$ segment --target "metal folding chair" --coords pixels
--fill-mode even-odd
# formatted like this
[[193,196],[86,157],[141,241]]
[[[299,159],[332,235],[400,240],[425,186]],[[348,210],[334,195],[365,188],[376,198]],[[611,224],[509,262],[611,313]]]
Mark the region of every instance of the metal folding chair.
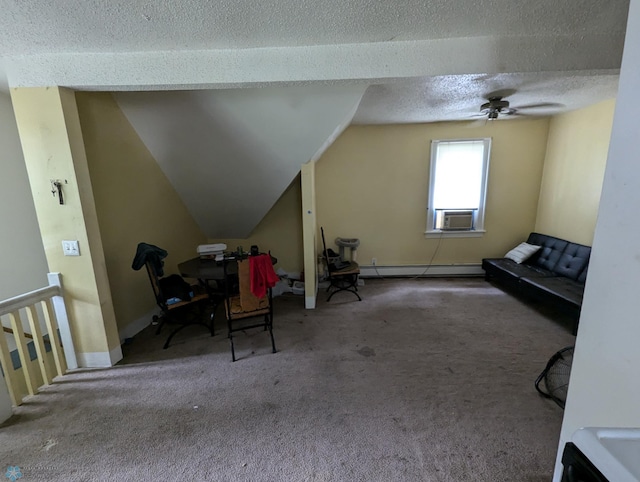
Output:
[[[237,259],[228,259],[224,260],[225,272],[225,310],[228,326],[228,335],[231,345],[232,361],[236,361],[234,341],[234,333],[260,327],[269,332],[271,340],[272,352],[277,353],[273,333],[273,308],[271,288],[267,288],[264,296],[258,298],[252,293],[251,284],[250,257]],[[237,264],[237,271],[231,267],[231,263]],[[247,320],[255,320],[255,318],[262,318],[259,322],[252,322]],[[270,256],[266,254],[257,256]]]
[[[165,350],[175,335],[184,328],[191,325],[204,325],[214,336],[214,318],[216,305],[208,293],[199,286],[191,286],[179,275],[175,274],[164,277],[164,259],[168,254],[166,250],[147,243],[139,243],[132,264],[132,269],[139,270],[145,267],[151,284],[156,302],[162,312],[160,317],[154,316],[153,321],[159,323],[155,334],[159,334],[165,324],[173,324],[178,326],[170,334],[164,345]],[[203,321],[205,310],[209,303],[213,303],[208,322]]]
[[359,301],[362,301],[357,289],[358,277],[360,273],[359,265],[353,261],[342,267],[338,267],[330,260],[326,245],[323,227],[321,227],[321,234],[323,246],[323,256],[327,266],[329,286],[326,291],[331,293],[326,301],[330,301],[337,292],[344,291],[350,292],[356,295]]
[[[205,321],[205,309],[211,300],[208,293],[203,291],[200,286],[191,286],[178,275],[173,275],[163,278],[158,277],[151,262],[146,262],[145,264],[157,303],[162,311],[161,317],[154,316],[154,321],[159,322],[156,334],[160,333],[165,324],[176,325],[165,342],[163,349],[168,348],[171,341],[177,333],[188,326],[199,325],[206,327],[210,331],[211,337],[215,335],[214,327],[215,305],[210,312],[209,321]],[[183,300],[177,301],[173,295],[167,293],[168,280],[176,284],[179,279],[184,283],[184,290],[189,290]]]

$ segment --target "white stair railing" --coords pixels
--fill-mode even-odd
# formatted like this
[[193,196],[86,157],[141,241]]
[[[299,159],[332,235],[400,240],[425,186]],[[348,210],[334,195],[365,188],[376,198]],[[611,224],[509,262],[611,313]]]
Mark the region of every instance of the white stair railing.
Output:
[[[12,404],[16,406],[22,404],[24,395],[35,395],[41,386],[51,384],[54,377],[64,375],[68,369],[77,368],[77,362],[63,296],[61,273],[48,273],[49,286],[21,295],[0,302],[0,317],[9,318],[10,327],[3,326],[0,332],[0,362]],[[21,366],[18,370],[14,368],[8,341],[11,337],[16,346]],[[37,366],[32,362],[27,339],[32,339],[36,354]],[[44,335],[47,334],[51,348],[51,355],[47,354]],[[23,314],[27,317],[30,333],[25,333],[23,322]],[[43,323],[46,328],[46,334],[42,328]]]

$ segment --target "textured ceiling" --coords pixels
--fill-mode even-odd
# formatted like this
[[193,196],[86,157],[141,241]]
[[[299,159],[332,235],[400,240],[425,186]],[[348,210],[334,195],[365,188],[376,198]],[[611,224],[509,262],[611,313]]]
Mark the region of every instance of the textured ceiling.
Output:
[[370,86],[364,96],[353,120],[356,124],[413,123],[461,120],[476,120],[484,117],[480,114],[480,107],[490,97],[499,95],[510,102],[510,107],[516,110],[515,114],[498,119],[553,115],[585,107],[606,99],[614,98],[617,92],[618,74],[615,70],[596,72],[555,72],[484,75],[461,75],[420,78]]
[[[0,88],[60,85],[78,90],[129,91],[116,97],[178,191],[187,184],[192,188],[183,197],[207,236],[245,236],[272,205],[303,162],[316,158],[352,119],[357,123],[399,123],[474,119],[488,95],[504,95],[522,115],[552,115],[615,97],[624,41],[629,0],[539,0],[527,2],[508,0],[295,0],[0,0]],[[253,199],[250,206],[240,206],[236,199],[241,190],[230,185],[215,191],[226,195],[206,210],[201,200],[211,198],[209,169],[235,165],[254,166],[243,171]],[[267,159],[288,160],[282,165],[270,161],[280,184],[268,180],[258,167]],[[324,138],[310,137],[305,152],[295,152],[301,138],[299,129]],[[225,224],[232,206],[234,215],[251,221],[242,226]],[[185,158],[189,159],[190,180],[185,178]],[[263,190],[254,186],[269,181]]]
[[161,90],[298,85],[302,83],[356,83],[369,86],[354,120],[358,123],[426,122],[442,120],[462,120],[470,118],[489,94],[499,90],[510,94],[508,98],[515,107],[545,103],[545,108],[519,110],[529,115],[552,115],[615,96],[629,0],[539,0],[535,2],[442,0],[393,2],[382,0],[274,0],[259,2],[252,0],[183,0],[179,2],[115,0],[0,0],[0,90],[8,86],[65,85],[81,90]]
[[485,36],[568,36],[590,34],[613,35],[624,32],[628,0],[537,0],[533,2],[516,2],[508,0],[478,0],[471,2],[464,0],[407,0],[399,3],[382,0],[273,0],[258,2],[251,0],[184,0],[173,2],[162,0],[141,1],[121,0],[1,0],[0,5],[0,55],[64,52],[118,52],[196,49],[220,49],[361,43]]

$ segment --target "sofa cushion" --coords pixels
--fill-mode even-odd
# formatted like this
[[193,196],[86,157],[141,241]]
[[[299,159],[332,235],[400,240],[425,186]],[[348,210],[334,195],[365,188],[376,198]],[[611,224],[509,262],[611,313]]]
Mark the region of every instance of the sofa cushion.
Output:
[[508,252],[506,253],[504,257],[512,260],[519,264],[530,258],[534,254],[542,247],[533,245],[523,242]]
[[525,262],[527,264],[540,267],[550,271],[552,271],[556,265],[569,242],[555,237],[536,233],[531,233],[526,243],[541,246],[540,250]]
[[535,295],[537,291],[542,294],[556,298],[562,302],[571,304],[579,308],[582,303],[584,288],[583,284],[565,277],[546,277],[542,278],[534,277],[524,277],[519,280],[523,291]]
[[590,256],[591,248],[587,246],[580,245],[575,243],[569,243],[562,254],[556,265],[554,266],[553,271],[559,275],[564,276],[573,280],[579,280],[580,275],[588,265]]
[[505,278],[505,277],[517,279],[524,276],[533,277],[544,277],[557,276],[552,272],[539,267],[523,264],[519,264],[512,260],[507,258],[494,258],[496,259],[485,258],[482,262],[482,266],[485,271],[492,275]]

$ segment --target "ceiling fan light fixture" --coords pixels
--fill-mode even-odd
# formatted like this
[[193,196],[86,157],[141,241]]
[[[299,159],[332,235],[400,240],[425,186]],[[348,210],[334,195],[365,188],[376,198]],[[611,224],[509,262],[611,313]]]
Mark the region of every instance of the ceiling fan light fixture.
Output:
[[487,102],[481,105],[480,112],[485,115],[487,115],[488,120],[496,120],[500,114],[505,115],[512,115],[517,111],[514,109],[509,107],[509,101],[504,100],[500,97],[490,97]]

